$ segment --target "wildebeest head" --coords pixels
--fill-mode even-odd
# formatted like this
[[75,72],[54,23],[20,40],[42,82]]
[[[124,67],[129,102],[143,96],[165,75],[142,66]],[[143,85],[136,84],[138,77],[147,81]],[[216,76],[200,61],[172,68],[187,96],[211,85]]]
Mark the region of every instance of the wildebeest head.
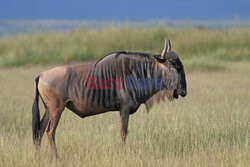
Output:
[[166,40],[165,38],[165,45],[163,51],[161,55],[161,59],[163,60],[162,64],[163,64],[169,68],[170,68],[177,73],[178,77],[178,81],[177,86],[173,93],[173,97],[177,99],[180,94],[183,98],[184,97],[187,95],[186,82],[185,73],[183,65],[176,52],[172,51],[171,50],[171,45],[170,40]]

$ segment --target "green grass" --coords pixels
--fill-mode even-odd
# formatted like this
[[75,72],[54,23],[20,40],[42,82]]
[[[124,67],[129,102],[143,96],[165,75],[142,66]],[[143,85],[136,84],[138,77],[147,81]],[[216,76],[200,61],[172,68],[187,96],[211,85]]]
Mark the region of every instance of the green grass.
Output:
[[0,39],[0,67],[9,66],[18,66],[26,64],[49,64],[66,63],[76,61],[94,60],[102,57],[111,52],[119,51],[123,50],[128,51],[135,51],[159,53],[162,51],[165,37],[171,39],[173,48],[179,55],[184,62],[188,64],[188,68],[193,69],[206,69],[223,68],[223,62],[228,61],[250,61],[250,29],[245,29],[241,28],[235,29],[220,29],[182,28],[178,29],[168,28],[131,28],[130,25],[122,28],[108,27],[94,30],[92,29],[80,29],[65,33],[59,32],[41,32],[15,36],[5,39]]
[[[33,88],[33,82],[35,77],[41,72],[51,67],[45,66],[38,66],[7,68],[0,68],[0,75],[1,80],[0,93],[0,166],[109,166],[191,166],[195,167],[204,166],[246,166],[250,163],[249,140],[249,126],[250,92],[249,87],[250,79],[249,75],[250,65],[248,62],[240,62],[236,63],[227,63],[225,70],[213,71],[192,71],[186,73],[188,88],[188,93],[187,97],[178,99],[173,102],[166,102],[154,107],[154,108],[148,115],[143,105],[135,114],[130,117],[129,130],[126,146],[122,148],[120,144],[119,127],[119,112],[112,112],[82,119],[77,116],[68,110],[64,111],[57,130],[56,139],[59,154],[59,158],[57,161],[53,159],[46,134],[43,138],[41,152],[35,158],[35,152],[32,141],[31,122],[31,108],[34,95]],[[43,114],[43,109],[41,105],[41,114]]]

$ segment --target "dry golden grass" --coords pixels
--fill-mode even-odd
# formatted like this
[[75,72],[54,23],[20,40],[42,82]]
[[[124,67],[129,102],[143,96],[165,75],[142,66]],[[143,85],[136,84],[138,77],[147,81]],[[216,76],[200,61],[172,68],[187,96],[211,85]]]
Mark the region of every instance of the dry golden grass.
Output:
[[[218,71],[198,71],[186,72],[188,88],[188,96],[173,102],[167,102],[155,107],[148,115],[143,105],[131,118],[129,125],[129,133],[126,146],[122,148],[120,144],[119,127],[119,116],[118,112],[108,113],[82,119],[78,117],[70,111],[65,110],[63,114],[57,130],[56,139],[59,154],[59,158],[57,161],[53,159],[46,134],[43,139],[41,152],[35,157],[35,152],[32,144],[31,125],[31,107],[33,99],[33,79],[42,71],[49,68],[48,66],[10,68],[0,69],[0,161],[0,166],[97,166],[248,166],[250,163],[249,141],[250,91],[249,87],[250,83],[250,63],[232,63],[226,65],[226,69]],[[44,113],[41,105],[41,115]]]

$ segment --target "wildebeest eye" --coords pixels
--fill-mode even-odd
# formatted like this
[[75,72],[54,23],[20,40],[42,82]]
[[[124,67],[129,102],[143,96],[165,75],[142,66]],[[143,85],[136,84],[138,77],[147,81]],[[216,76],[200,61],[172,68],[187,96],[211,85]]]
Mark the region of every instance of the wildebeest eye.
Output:
[[178,67],[178,63],[175,61],[171,61],[171,63],[176,69]]
[[176,61],[172,61],[171,63],[178,72],[179,70],[180,72],[181,68],[180,64]]

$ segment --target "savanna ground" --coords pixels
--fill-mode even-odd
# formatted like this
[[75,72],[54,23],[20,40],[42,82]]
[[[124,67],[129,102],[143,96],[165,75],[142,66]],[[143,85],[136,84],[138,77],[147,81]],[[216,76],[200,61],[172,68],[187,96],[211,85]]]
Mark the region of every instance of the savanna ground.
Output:
[[[249,143],[249,127],[250,91],[249,87],[250,81],[250,63],[228,63],[225,70],[213,71],[187,71],[188,96],[171,102],[166,102],[154,107],[154,109],[147,114],[143,105],[135,114],[130,117],[129,133],[125,147],[121,147],[120,143],[119,128],[119,112],[112,112],[82,119],[77,116],[68,110],[64,110],[56,135],[56,140],[60,157],[57,161],[53,159],[49,144],[46,135],[44,136],[41,151],[35,158],[35,151],[32,144],[31,125],[31,107],[33,99],[33,80],[41,71],[51,68],[47,66],[39,66],[6,68],[0,69],[1,84],[0,89],[0,166],[247,166],[250,162]],[[40,107],[42,114],[43,112],[42,105]]]
[[[51,32],[41,32],[0,39],[0,152],[0,166],[77,166],[246,166],[250,163],[249,140],[250,98],[250,29],[244,29],[185,29],[157,28],[153,29],[124,27],[126,28],[106,28],[94,30],[75,30],[67,33]],[[43,71],[55,66],[59,63],[65,64],[75,61],[80,62],[99,58],[110,52],[122,50],[138,51],[160,53],[163,46],[163,41],[165,36],[171,39],[173,47],[183,61],[186,71],[188,90],[188,95],[173,102],[167,101],[155,106],[148,114],[142,104],[138,111],[130,117],[129,130],[126,146],[122,147],[120,143],[120,125],[118,112],[112,112],[82,119],[68,110],[64,111],[57,130],[56,139],[59,155],[59,160],[53,159],[47,137],[43,137],[41,152],[35,157],[35,152],[32,141],[31,122],[31,108],[34,96],[33,79]],[[41,116],[44,112],[43,107],[40,101]]]

